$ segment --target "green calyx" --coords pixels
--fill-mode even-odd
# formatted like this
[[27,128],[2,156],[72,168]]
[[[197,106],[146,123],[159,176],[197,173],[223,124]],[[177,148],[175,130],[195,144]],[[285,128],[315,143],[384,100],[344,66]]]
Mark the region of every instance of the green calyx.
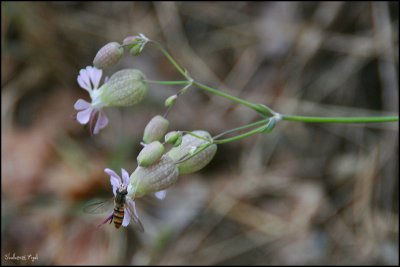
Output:
[[163,117],[159,115],[155,116],[155,118],[154,116],[146,126],[144,131],[143,138],[144,143],[148,144],[154,141],[158,141],[161,140],[167,131],[169,125],[169,121]]
[[160,159],[164,151],[164,146],[158,141],[154,141],[149,144],[145,145],[146,146],[142,149],[137,158],[138,165],[143,167],[147,167],[154,164],[155,163]]
[[103,91],[101,95],[101,102],[106,106],[112,106],[116,107],[121,106],[131,106],[136,104],[143,100],[147,93],[147,85],[146,81],[144,74],[140,71],[136,69],[126,69],[117,72],[113,74],[109,80],[99,89]]
[[136,198],[162,190],[163,190],[171,186],[177,181],[179,174],[178,169],[173,160],[167,155],[163,155],[157,163],[147,167],[138,166],[132,174],[130,178],[130,183],[128,187],[128,196],[132,198]]
[[[175,161],[178,167],[180,174],[185,174],[192,173],[198,171],[207,165],[211,161],[215,154],[217,150],[217,144],[210,144],[210,142],[206,141],[207,139],[211,141],[212,140],[210,135],[207,131],[198,131],[194,131],[191,133],[203,138],[199,138],[189,134],[184,135],[182,139],[182,143],[178,146],[171,149],[167,154],[169,156]],[[209,146],[197,154],[191,157],[196,150],[209,144]],[[184,159],[187,158],[187,160]]]

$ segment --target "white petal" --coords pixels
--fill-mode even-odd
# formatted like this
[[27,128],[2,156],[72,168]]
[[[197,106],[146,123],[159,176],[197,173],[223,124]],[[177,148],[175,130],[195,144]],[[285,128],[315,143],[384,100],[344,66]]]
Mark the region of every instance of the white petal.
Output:
[[77,81],[80,87],[84,89],[90,93],[91,91],[91,90],[90,86],[86,84],[83,80],[81,76],[78,76]]
[[93,90],[90,82],[90,77],[88,72],[87,69],[83,69],[79,71],[81,72],[80,73],[78,77],[78,82],[81,87],[89,91]]
[[130,178],[128,173],[125,169],[121,168],[122,177],[124,185],[127,186],[129,183]]
[[106,115],[102,112],[100,110],[99,115],[93,132],[94,134],[98,134],[101,129],[105,128],[108,124],[108,119]]
[[90,79],[93,85],[93,89],[97,89],[99,86],[100,80],[102,76],[102,70],[100,70],[96,68],[91,68],[89,72]]
[[83,110],[89,108],[91,104],[88,102],[82,99],[78,99],[74,105],[74,108],[77,110]]
[[124,216],[122,224],[123,227],[125,227],[129,225],[131,218],[130,211],[127,209],[125,209]]
[[93,109],[90,107],[77,113],[77,119],[79,123],[84,124],[88,123],[88,122],[90,118],[91,113]]
[[[119,175],[117,174],[112,170],[108,168],[107,168],[103,170],[105,171],[103,172],[105,172],[111,177],[116,179],[117,181],[117,186],[119,186],[121,182],[121,179]],[[112,180],[111,183],[113,184]]]
[[112,186],[113,190],[114,196],[116,195],[116,191],[118,187],[119,189],[120,183],[120,177],[112,170],[107,168],[104,170],[110,177],[110,182]]
[[166,190],[160,190],[162,191],[155,192],[155,197],[156,197],[161,200],[163,200],[165,198],[166,194]]

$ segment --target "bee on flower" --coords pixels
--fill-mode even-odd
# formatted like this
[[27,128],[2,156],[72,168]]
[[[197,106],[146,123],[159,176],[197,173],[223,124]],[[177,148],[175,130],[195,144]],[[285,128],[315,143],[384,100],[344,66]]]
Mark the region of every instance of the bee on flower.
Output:
[[145,231],[137,213],[135,201],[128,196],[127,186],[128,187],[130,178],[128,173],[125,169],[121,169],[122,177],[121,177],[111,169],[106,168],[104,171],[110,176],[110,184],[111,182],[114,198],[109,200],[104,200],[87,205],[84,209],[85,212],[92,213],[101,213],[110,208],[110,203],[111,205],[113,199],[114,206],[113,209],[103,222],[98,226],[100,226],[108,222],[114,222],[114,226],[118,229],[122,226],[127,227],[132,219],[136,224],[141,232]]

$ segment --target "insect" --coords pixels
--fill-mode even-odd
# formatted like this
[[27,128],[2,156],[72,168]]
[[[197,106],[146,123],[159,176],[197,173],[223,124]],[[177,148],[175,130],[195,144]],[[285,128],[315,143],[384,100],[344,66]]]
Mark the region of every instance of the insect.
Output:
[[144,232],[144,228],[137,214],[135,205],[135,201],[128,197],[127,187],[129,180],[129,176],[127,172],[122,168],[122,178],[113,171],[109,169],[105,169],[105,172],[110,175],[110,180],[113,188],[114,198],[91,201],[93,202],[88,204],[83,208],[83,212],[94,214],[99,214],[111,209],[113,204],[114,208],[104,221],[97,226],[99,227],[108,222],[112,223],[114,220],[114,225],[117,229],[121,227],[121,225],[125,227],[129,225],[130,220],[133,220],[141,232]]

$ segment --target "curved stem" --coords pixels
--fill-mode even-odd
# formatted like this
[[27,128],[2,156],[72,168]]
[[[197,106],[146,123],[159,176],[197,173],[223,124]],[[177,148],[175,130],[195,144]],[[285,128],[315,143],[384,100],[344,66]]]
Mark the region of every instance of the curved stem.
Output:
[[188,79],[188,82],[193,82],[193,86],[194,85],[203,90],[208,92],[225,98],[232,101],[250,108],[254,110],[264,116],[270,116],[276,114],[272,110],[264,105],[255,104],[237,97],[231,95],[226,93],[195,81],[190,78],[187,73],[173,58],[168,52],[169,51],[165,50],[161,44],[155,41],[151,40],[152,43],[154,43],[173,65],[181,75]]
[[[260,104],[256,104],[228,94],[221,91],[195,81],[191,79],[188,74],[173,58],[163,47],[161,44],[155,41],[151,40],[160,50],[174,66],[182,76],[183,76],[188,80],[186,83],[183,81],[164,82],[160,82],[160,84],[192,84],[201,89],[212,94],[220,96],[237,103],[252,109],[265,117],[269,117],[277,115],[277,113],[265,105]],[[398,116],[369,117],[312,117],[306,116],[286,115],[282,115],[281,119],[288,121],[298,121],[312,123],[369,123],[392,122],[400,120]]]
[[192,85],[196,86],[201,89],[212,94],[220,96],[237,103],[252,109],[259,113],[263,115],[272,115],[270,114],[266,114],[265,109],[266,108],[263,108],[259,105],[242,99],[223,92],[206,85],[202,84],[198,82],[194,81]]
[[372,123],[391,122],[398,121],[400,117],[396,116],[392,116],[374,117],[318,117],[306,116],[286,115],[282,114],[281,120],[292,121],[297,121],[311,123]]

